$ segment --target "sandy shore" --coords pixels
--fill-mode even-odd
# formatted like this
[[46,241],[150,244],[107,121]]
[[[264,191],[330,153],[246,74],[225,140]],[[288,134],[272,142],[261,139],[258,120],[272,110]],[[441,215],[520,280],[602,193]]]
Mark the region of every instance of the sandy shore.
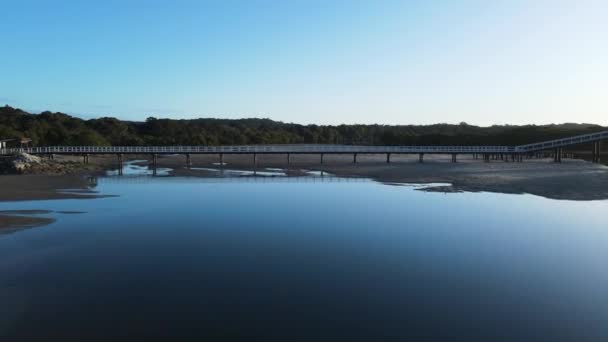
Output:
[[[423,164],[418,163],[418,156],[402,155],[392,155],[390,164],[386,164],[386,155],[358,155],[357,164],[352,163],[353,159],[352,155],[326,155],[322,165],[318,155],[292,155],[289,167],[285,155],[257,155],[258,169],[267,168],[279,168],[297,170],[303,169],[325,171],[342,177],[363,177],[386,183],[450,183],[451,186],[430,189],[430,191],[455,192],[455,191],[492,192],[519,194],[527,193],[554,199],[579,200],[589,200],[608,199],[608,166],[595,164],[582,160],[566,159],[560,164],[553,163],[551,159],[532,159],[519,163],[496,161],[485,163],[480,160],[473,160],[471,156],[459,156],[458,163],[450,163],[450,155],[427,155]],[[184,156],[165,156],[160,158],[158,166],[174,168],[173,174],[181,176],[212,176],[214,173],[186,169]],[[253,170],[253,158],[249,155],[224,155],[225,168],[247,170]],[[218,156],[192,156],[192,167],[218,168]]]
[[[450,163],[450,156],[425,156],[425,163],[418,163],[417,156],[393,155],[391,164],[386,164],[386,155],[359,155],[357,164],[353,164],[353,155],[326,155],[322,165],[318,155],[292,155],[289,166],[285,155],[258,155],[256,169],[260,171],[266,168],[281,169],[294,176],[303,175],[302,170],[324,171],[340,177],[364,177],[388,184],[405,183],[446,183],[451,185],[428,187],[424,191],[457,192],[493,192],[515,194],[531,194],[553,199],[568,200],[599,200],[608,199],[608,166],[595,164],[583,160],[567,159],[561,164],[552,163],[550,159],[526,160],[522,163],[495,161],[488,163],[473,159],[469,156],[460,156],[457,163]],[[116,169],[118,165],[113,156],[92,156],[88,166],[83,167],[81,171],[70,175],[0,175],[0,201],[14,201],[60,199],[88,199],[102,197],[90,188],[90,178],[105,174],[104,170]],[[219,173],[203,169],[217,169],[221,167],[217,156],[207,155],[193,155],[192,160],[192,169],[185,168],[185,156],[159,156],[158,168],[172,168],[172,176],[217,177]],[[41,212],[23,211],[0,211],[0,235],[53,223],[53,218],[38,216]],[[253,159],[251,155],[225,155],[223,168],[237,170],[254,170]],[[130,160],[141,160],[138,165],[147,165],[146,156],[131,156]],[[78,157],[59,157],[74,162]],[[65,212],[62,214],[71,214],[77,212]]]
[[[32,200],[55,199],[82,198],[93,198],[98,197],[89,188],[87,177],[79,175],[3,175],[0,178],[0,201],[21,201]],[[69,192],[64,192],[64,190],[69,190]]]
[[[325,155],[324,164],[320,164],[319,155],[291,155],[291,164],[287,165],[286,155],[257,155],[258,169],[271,168],[287,169],[290,175],[299,175],[301,169],[324,171],[341,177],[364,177],[387,183],[449,183],[451,186],[429,189],[429,191],[456,192],[460,191],[512,193],[516,194],[527,193],[554,199],[581,200],[608,199],[608,167],[580,160],[566,159],[560,164],[553,163],[548,159],[526,160],[522,163],[495,161],[486,164],[467,155],[459,156],[458,163],[450,163],[450,155],[425,155],[425,163],[419,164],[416,155],[392,155],[390,164],[386,164],[386,155],[358,155],[357,164],[353,164],[353,155]],[[70,175],[0,175],[0,201],[12,201],[77,198],[95,198],[97,194],[90,192],[88,176],[100,176],[103,169],[114,169],[118,166],[115,156],[91,156],[89,165],[80,172]],[[172,168],[174,176],[215,177],[217,173],[202,170],[186,169],[184,156],[159,156],[158,167]],[[253,157],[249,155],[224,155],[225,169],[253,170]],[[192,168],[219,168],[217,155],[192,155]],[[128,156],[130,160],[147,160],[149,156]],[[81,160],[80,157],[57,157],[71,161]],[[63,193],[61,189],[78,190]]]
[[32,228],[49,224],[55,221],[53,218],[30,216],[27,215],[49,214],[49,211],[39,210],[17,210],[15,211],[0,211],[0,234],[5,234],[10,233],[24,229]]

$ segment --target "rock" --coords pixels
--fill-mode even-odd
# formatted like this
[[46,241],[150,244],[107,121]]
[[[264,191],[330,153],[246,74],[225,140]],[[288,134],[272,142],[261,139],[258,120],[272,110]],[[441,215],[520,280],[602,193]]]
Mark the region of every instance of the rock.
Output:
[[14,170],[19,173],[23,173],[34,165],[39,165],[42,161],[40,157],[35,156],[25,153],[21,153],[14,156],[12,162]]
[[20,153],[12,156],[4,157],[0,161],[0,173],[36,173],[39,171],[44,171],[50,169],[56,169],[54,164],[39,157],[25,153]]
[[96,170],[95,166],[88,165],[68,160],[51,160],[23,153],[18,154],[7,156],[0,156],[0,174],[53,174],[57,175],[77,173],[79,172]]

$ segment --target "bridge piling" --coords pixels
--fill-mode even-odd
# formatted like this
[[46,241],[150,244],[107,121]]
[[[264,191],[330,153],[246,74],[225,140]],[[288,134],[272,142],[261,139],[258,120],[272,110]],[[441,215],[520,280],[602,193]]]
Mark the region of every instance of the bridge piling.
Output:
[[324,153],[320,153],[320,164],[324,164]]
[[562,155],[563,151],[562,148],[557,148],[555,149],[554,158],[554,162],[559,163],[563,162],[562,161]]
[[558,162],[558,152],[556,148],[555,151],[553,153],[553,162],[556,163]]
[[357,153],[354,153],[353,156],[353,164],[356,164],[357,162]]
[[391,162],[390,157],[391,159],[391,153],[387,153],[386,156],[386,163],[390,163]]
[[219,162],[220,166],[223,166],[224,164],[224,158],[223,153],[220,153],[219,156]]
[[257,153],[253,153],[253,162],[254,168],[257,168]]
[[291,162],[290,153],[287,153],[287,158],[286,156],[287,161],[287,165],[289,166]]
[[118,166],[118,173],[119,175],[123,175],[123,155],[121,154],[117,154]]
[[601,142],[599,141],[593,143],[592,158],[592,162],[595,163],[600,163],[601,161],[600,155],[601,153]]
[[185,155],[186,157],[186,168],[189,169],[191,168],[191,157],[189,153]]
[[419,163],[423,163],[424,161],[424,153],[419,153],[418,163],[419,161]]

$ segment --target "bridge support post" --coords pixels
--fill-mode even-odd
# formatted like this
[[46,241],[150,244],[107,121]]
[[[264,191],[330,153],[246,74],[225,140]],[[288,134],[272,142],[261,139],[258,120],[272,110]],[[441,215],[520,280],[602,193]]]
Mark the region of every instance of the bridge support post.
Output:
[[599,141],[593,143],[592,159],[593,163],[600,163],[601,161],[600,155],[601,153],[601,142]]
[[456,153],[452,153],[451,160],[452,163],[456,163],[457,161],[457,155]]
[[554,162],[559,163],[563,162],[562,161],[562,149],[560,148],[556,148],[554,154]]
[[118,173],[119,175],[123,175],[123,155],[121,154],[117,154],[118,166]]
[[324,164],[324,153],[320,153],[320,164]]
[[391,162],[390,157],[391,159],[391,153],[387,153],[386,156],[386,163],[390,163]]
[[485,163],[489,163],[490,161],[490,155],[488,153],[484,153],[483,155],[484,161]]
[[424,153],[419,153],[418,163],[419,161],[419,163],[423,163],[424,161]]
[[354,153],[353,156],[353,164],[356,164],[357,162],[357,153]]
[[258,168],[257,167],[257,153],[253,153],[253,163],[254,167]]
[[223,166],[224,164],[224,158],[223,153],[220,153],[219,156],[219,160],[220,166]]
[[287,165],[290,165],[291,160],[290,155],[290,153],[287,153]]
[[152,154],[152,166],[154,171],[156,170],[157,166],[157,154]]
[[83,164],[89,164],[89,156],[88,154],[84,154],[83,157]]
[[191,158],[190,154],[186,154],[185,157],[186,155],[186,168],[189,169],[191,168]]

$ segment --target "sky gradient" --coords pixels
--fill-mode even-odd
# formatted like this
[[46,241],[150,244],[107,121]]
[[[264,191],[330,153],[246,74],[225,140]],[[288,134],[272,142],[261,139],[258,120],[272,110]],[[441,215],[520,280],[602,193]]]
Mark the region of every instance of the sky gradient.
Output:
[[117,1],[46,1],[2,1],[0,72],[0,102],[32,111],[62,111],[82,117],[112,116],[132,120],[143,120],[149,116],[177,118],[214,117],[227,118],[264,117],[288,122],[328,124],[351,123],[415,124],[468,122],[477,125],[579,122],[608,124],[608,0],[412,1],[317,1],[313,0],[273,1]]

